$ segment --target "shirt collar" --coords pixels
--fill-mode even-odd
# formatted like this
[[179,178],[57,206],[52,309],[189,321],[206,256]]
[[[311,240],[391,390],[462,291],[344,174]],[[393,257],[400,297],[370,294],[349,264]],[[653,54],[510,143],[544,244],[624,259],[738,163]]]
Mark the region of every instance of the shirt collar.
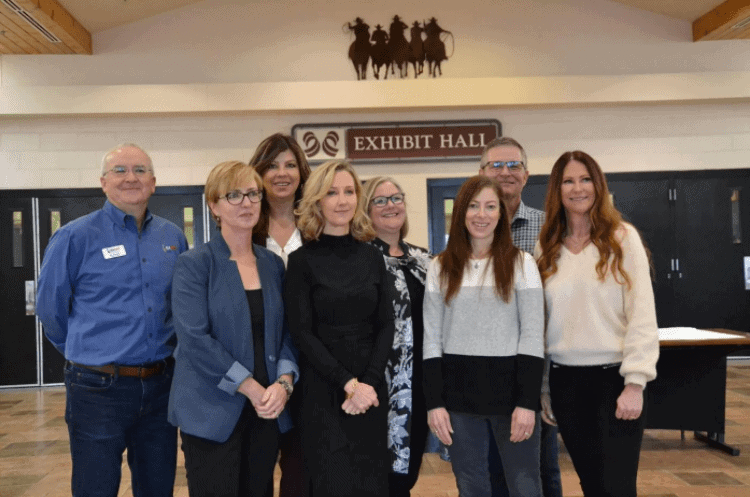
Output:
[[[377,237],[370,242],[378,248],[383,252],[385,256],[390,257],[394,257],[390,255],[390,245],[381,239]],[[404,254],[408,256],[408,248],[403,240],[399,240],[399,246]]]
[[[135,220],[133,216],[126,213],[115,206],[107,199],[102,209],[110,218],[114,222],[119,225],[126,225],[128,218],[131,218],[135,225]],[[145,215],[142,230],[148,225],[152,218],[152,215],[147,208]]]

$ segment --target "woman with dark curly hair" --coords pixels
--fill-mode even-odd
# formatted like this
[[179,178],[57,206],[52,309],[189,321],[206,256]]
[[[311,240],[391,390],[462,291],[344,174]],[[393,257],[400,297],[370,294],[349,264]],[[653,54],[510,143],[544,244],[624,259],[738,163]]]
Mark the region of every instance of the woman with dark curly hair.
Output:
[[556,416],[560,432],[579,476],[584,496],[635,496],[639,456],[645,421],[644,410],[644,387],[655,378],[659,348],[654,299],[647,252],[636,229],[624,221],[612,202],[604,175],[595,160],[583,151],[565,152],[554,164],[549,180],[546,201],[546,218],[535,253],[545,290],[547,317],[547,351],[552,361],[549,376],[549,394],[543,394],[543,408]]

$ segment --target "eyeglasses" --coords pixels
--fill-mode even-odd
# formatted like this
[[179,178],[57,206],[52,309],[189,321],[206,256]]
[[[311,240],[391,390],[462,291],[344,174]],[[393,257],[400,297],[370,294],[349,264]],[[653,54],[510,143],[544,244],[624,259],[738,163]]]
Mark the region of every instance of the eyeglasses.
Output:
[[517,161],[499,161],[489,162],[485,163],[482,167],[483,169],[487,168],[491,168],[495,170],[502,170],[505,166],[510,172],[514,172],[513,173],[522,171],[526,167],[522,161]]
[[260,202],[263,197],[263,191],[255,189],[244,193],[238,190],[236,190],[229,192],[221,198],[225,198],[229,204],[234,205],[240,205],[243,201],[246,196],[250,202],[255,203]]
[[105,174],[111,173],[118,177],[122,177],[127,176],[128,172],[132,171],[134,175],[139,177],[143,176],[147,173],[153,170],[144,166],[134,166],[131,170],[124,166],[115,166],[108,170]]
[[405,193],[398,193],[389,197],[385,196],[374,197],[370,202],[375,206],[382,207],[386,206],[389,200],[395,205],[403,204],[405,196]]

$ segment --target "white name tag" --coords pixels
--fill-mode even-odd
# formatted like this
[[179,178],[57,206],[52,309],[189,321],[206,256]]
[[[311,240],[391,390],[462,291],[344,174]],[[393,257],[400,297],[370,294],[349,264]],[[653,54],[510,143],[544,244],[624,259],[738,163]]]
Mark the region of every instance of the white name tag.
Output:
[[109,259],[114,258],[121,257],[126,255],[126,253],[124,245],[115,246],[101,249],[105,259]]

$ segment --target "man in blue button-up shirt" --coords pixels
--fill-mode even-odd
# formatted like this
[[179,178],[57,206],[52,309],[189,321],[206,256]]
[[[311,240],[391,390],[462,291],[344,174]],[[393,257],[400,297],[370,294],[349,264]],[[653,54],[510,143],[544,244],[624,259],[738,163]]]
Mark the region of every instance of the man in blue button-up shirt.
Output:
[[150,157],[135,144],[123,144],[107,153],[102,162],[101,185],[108,199],[102,209],[68,223],[54,234],[46,250],[39,279],[37,313],[44,326],[46,336],[65,357],[66,413],[73,467],[71,484],[73,496],[116,496],[120,485],[122,453],[127,449],[134,497],[172,496],[177,452],[176,429],[167,422],[167,408],[173,368],[172,354],[175,344],[170,301],[172,275],[177,256],[187,249],[187,242],[179,227],[147,211],[148,200],[155,190],[155,175]]

